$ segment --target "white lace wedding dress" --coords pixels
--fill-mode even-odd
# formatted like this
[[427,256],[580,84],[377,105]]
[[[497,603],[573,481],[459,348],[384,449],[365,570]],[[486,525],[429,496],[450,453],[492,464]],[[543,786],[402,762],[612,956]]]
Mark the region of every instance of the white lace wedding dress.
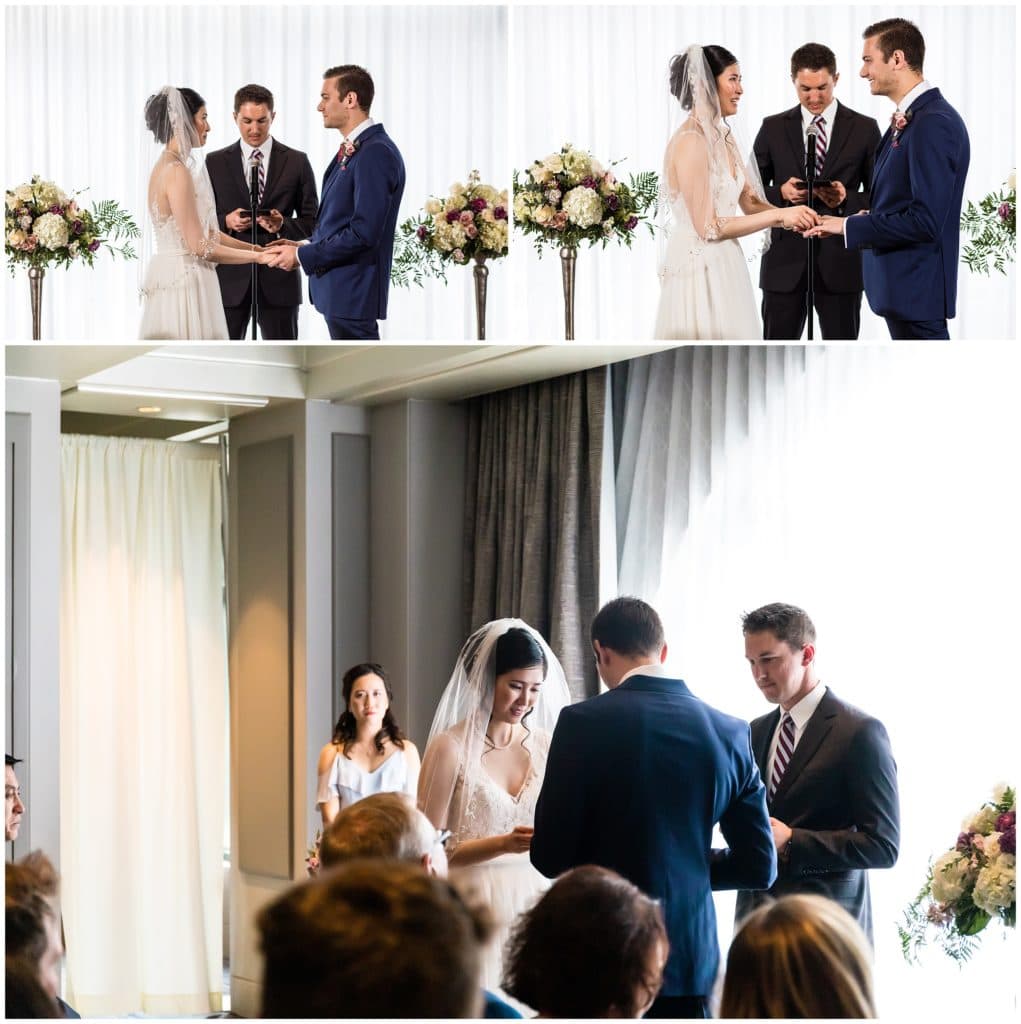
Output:
[[[669,196],[671,219],[666,246],[660,270],[661,290],[654,335],[657,340],[756,340],[762,336],[748,264],[738,239],[703,240],[695,230],[682,194]],[[746,184],[744,171],[736,161],[736,177],[724,166],[719,166],[710,179],[712,203],[718,217],[739,216],[738,201]]]
[[149,193],[148,213],[153,237],[153,252],[146,268],[142,286],[143,312],[139,333],[141,339],[228,340],[228,330],[215,265],[204,258],[218,238],[219,231],[212,188],[204,164],[194,176],[194,210],[186,211],[187,223],[179,224],[171,211],[164,180],[176,157],[166,152],[155,167]]
[[[510,927],[519,914],[530,908],[551,882],[532,867],[528,853],[511,853],[465,868],[451,868],[450,877],[465,891],[471,891],[490,907],[496,924],[496,933],[486,950],[483,962],[482,986],[491,991],[499,989],[502,972],[503,947],[509,935]],[[447,850],[452,853],[460,842],[510,833],[517,825],[534,825],[535,807],[542,785],[550,742],[550,734],[536,731],[531,738],[534,744],[530,769],[519,793],[514,797],[492,780],[485,771],[473,773],[473,787],[462,804],[463,777],[457,780],[453,805],[465,807],[461,820],[448,824],[453,834]]]

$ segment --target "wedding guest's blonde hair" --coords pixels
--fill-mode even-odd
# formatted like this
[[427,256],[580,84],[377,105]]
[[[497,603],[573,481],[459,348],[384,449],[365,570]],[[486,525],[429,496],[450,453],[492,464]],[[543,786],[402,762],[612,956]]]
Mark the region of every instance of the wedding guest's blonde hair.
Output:
[[820,895],[803,894],[786,896],[757,908],[741,922],[728,953],[720,1011],[720,1018],[872,1018],[876,1017],[872,972],[872,950],[862,929],[847,911],[837,903]]

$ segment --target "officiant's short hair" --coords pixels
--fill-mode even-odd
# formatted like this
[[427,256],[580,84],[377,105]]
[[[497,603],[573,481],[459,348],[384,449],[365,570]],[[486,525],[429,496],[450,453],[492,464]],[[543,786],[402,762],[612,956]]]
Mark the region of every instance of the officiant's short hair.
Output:
[[796,77],[798,72],[802,69],[812,71],[826,70],[834,77],[837,73],[836,58],[834,52],[828,47],[822,44],[814,43],[807,43],[795,50],[791,58],[791,77],[793,81]]
[[271,113],[274,111],[274,97],[270,90],[260,85],[252,83],[243,86],[236,91],[234,99],[234,113],[237,114],[243,104],[250,103],[266,105]]
[[343,65],[331,68],[324,72],[323,79],[337,79],[336,85],[339,96],[343,98],[348,92],[355,92],[359,106],[364,113],[369,113],[374,96],[374,83],[368,71],[358,65]]
[[665,642],[665,634],[660,617],[650,605],[635,597],[623,596],[612,600],[602,607],[593,620],[591,630],[591,640],[625,657],[659,654]]
[[889,18],[867,26],[862,35],[863,39],[877,37],[876,44],[885,61],[889,60],[895,50],[901,50],[909,67],[920,75],[923,70],[925,50],[924,38],[915,24],[904,18]]

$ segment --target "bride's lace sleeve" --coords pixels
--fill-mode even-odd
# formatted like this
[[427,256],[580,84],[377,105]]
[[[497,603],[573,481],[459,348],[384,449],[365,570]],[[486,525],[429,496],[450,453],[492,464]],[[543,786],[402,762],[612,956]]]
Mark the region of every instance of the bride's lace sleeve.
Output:
[[453,794],[459,771],[461,756],[461,744],[448,733],[442,733],[434,738],[427,746],[423,759],[418,784],[418,806],[437,829],[455,829],[456,823],[452,825],[449,820]]
[[193,178],[184,165],[173,165],[166,171],[165,182],[168,202],[173,216],[187,248],[194,255],[205,260],[209,259],[218,241],[218,235],[203,225],[198,212]]
[[704,241],[714,241],[719,239],[722,226],[726,219],[719,217],[716,209],[709,149],[705,138],[699,131],[687,130],[679,133],[672,142],[668,160],[668,170],[671,192],[681,197],[695,233]]

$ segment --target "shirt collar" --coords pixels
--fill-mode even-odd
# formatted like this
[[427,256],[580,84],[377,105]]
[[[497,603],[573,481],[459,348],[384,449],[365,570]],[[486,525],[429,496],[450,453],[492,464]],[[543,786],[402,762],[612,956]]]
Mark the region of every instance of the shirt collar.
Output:
[[663,678],[674,678],[663,663],[655,662],[633,668],[626,673],[619,681],[618,686],[630,677],[639,675]]
[[[794,722],[795,727],[799,735],[821,702],[827,691],[827,686],[819,681],[815,687],[790,709],[789,713]],[[781,719],[784,711],[781,707]]]
[[[250,161],[255,148],[249,144],[244,139],[240,139],[243,157],[246,164]],[[258,148],[262,151],[264,162],[269,159],[273,141],[272,136],[268,136],[265,142]]]
[[344,140],[346,142],[354,142],[356,138],[375,123],[372,117],[367,117],[366,119],[358,124]]
[[[825,128],[827,135],[831,134],[832,127],[838,106],[838,102],[835,98],[822,112],[822,116],[825,120]],[[815,116],[801,104],[800,107],[803,131],[807,131],[807,127],[812,121]]]
[[902,99],[897,109],[902,112],[906,112],[914,101],[918,99],[921,95],[935,87],[924,79],[911,90]]

